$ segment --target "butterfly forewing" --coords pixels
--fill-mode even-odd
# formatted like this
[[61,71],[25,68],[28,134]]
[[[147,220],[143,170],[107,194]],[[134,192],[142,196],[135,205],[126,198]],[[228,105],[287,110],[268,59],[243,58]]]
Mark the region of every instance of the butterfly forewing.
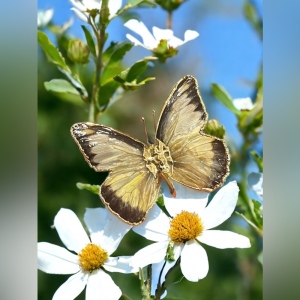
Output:
[[99,193],[101,199],[111,211],[124,221],[131,224],[136,225],[143,221],[147,212],[153,205],[158,197],[159,187],[158,182],[145,166],[145,162],[143,156],[144,144],[126,135],[107,126],[90,123],[76,123],[71,128],[71,134],[76,142],[89,165],[97,171],[110,171],[108,176],[100,188]]
[[173,171],[171,178],[178,182],[195,189],[209,191],[213,191],[224,183],[229,171],[229,152],[223,140],[207,135],[202,132],[206,124],[208,116],[198,90],[197,81],[191,76],[185,76],[182,80],[177,83],[165,104],[159,120],[156,137],[168,146],[173,160]]

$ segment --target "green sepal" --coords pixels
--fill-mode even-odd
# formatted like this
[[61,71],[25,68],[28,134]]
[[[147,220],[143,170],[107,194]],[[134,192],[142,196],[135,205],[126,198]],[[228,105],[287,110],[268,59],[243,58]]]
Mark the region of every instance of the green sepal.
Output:
[[81,190],[86,190],[98,195],[99,193],[99,187],[101,186],[97,185],[94,185],[82,183],[77,182],[79,183],[76,183],[77,188]]
[[64,70],[69,73],[71,73],[71,71],[67,65],[64,58],[57,48],[52,44],[48,37],[44,32],[40,31],[38,31],[38,41],[43,50],[50,62],[56,65]]
[[242,111],[241,116],[240,114],[238,125],[239,127],[241,132],[248,134],[250,133],[257,134],[261,131],[263,124],[263,98],[261,92],[259,91],[254,104],[253,108],[249,111]]
[[156,48],[155,47],[152,51],[154,55],[155,56],[163,63],[169,58],[174,56],[177,55],[178,51],[177,49],[172,47],[168,45],[168,41],[166,40],[160,40],[160,41]]
[[82,25],[81,26],[84,32],[87,43],[88,46],[90,51],[95,58],[96,56],[96,50],[95,43],[93,37],[90,32],[87,28],[86,26]]
[[224,105],[231,111],[238,116],[241,115],[241,111],[234,106],[232,99],[228,92],[222,86],[215,83],[214,82],[211,86],[211,90],[213,95]]

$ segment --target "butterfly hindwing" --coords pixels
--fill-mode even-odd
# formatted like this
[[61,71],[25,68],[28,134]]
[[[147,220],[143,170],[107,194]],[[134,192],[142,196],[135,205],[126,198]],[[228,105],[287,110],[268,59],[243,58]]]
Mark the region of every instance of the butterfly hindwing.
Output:
[[99,193],[101,199],[111,211],[124,221],[130,224],[137,225],[143,221],[147,212],[153,205],[158,197],[159,185],[151,172],[146,168],[143,156],[144,144],[118,131],[106,126],[90,123],[76,123],[71,128],[71,134],[76,142],[89,165],[97,171],[109,171],[109,175],[100,187]]
[[160,117],[157,130],[157,138],[168,146],[173,160],[173,173],[171,178],[178,182],[195,189],[209,191],[213,191],[224,183],[229,171],[229,152],[223,140],[204,134],[202,131],[206,125],[208,116],[203,102],[199,93],[197,83],[194,77],[188,75],[178,82],[165,104]]

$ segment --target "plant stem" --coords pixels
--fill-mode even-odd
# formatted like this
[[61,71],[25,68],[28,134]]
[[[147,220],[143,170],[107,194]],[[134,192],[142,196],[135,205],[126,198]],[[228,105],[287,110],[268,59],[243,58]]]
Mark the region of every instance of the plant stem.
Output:
[[166,25],[167,29],[172,29],[172,11],[168,11],[167,18],[167,24]]
[[96,123],[99,112],[101,111],[99,103],[99,91],[101,82],[102,64],[103,51],[106,40],[106,29],[108,22],[109,11],[108,6],[108,0],[103,0],[101,6],[100,12],[99,27],[98,31],[90,22],[91,26],[92,25],[94,32],[96,36],[98,49],[96,61],[95,80],[93,85],[92,96],[89,112],[89,121]]

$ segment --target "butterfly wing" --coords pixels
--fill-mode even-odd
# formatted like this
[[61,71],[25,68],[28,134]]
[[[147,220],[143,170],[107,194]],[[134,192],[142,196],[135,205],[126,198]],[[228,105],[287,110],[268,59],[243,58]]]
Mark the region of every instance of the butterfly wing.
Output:
[[172,179],[189,187],[210,192],[214,190],[223,184],[229,172],[229,153],[224,141],[215,137],[207,135],[202,132],[207,122],[208,116],[198,90],[197,82],[193,76],[189,75],[181,79],[174,88],[171,94],[165,104],[159,119],[156,137],[168,146],[174,163],[173,170]]
[[125,222],[133,225],[137,225],[143,222],[148,211],[154,204],[158,198],[159,188],[159,183],[149,171],[146,167],[143,156],[144,144],[124,134],[109,127],[102,125],[90,123],[76,123],[71,128],[71,134],[81,151],[85,159],[93,169],[100,172],[109,171],[108,177],[100,187],[99,192],[100,197],[103,202],[111,211]]

